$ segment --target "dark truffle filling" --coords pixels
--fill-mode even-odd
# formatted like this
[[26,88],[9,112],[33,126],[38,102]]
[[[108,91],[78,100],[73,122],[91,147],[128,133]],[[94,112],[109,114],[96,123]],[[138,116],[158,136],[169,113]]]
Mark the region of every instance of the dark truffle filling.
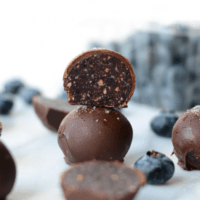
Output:
[[200,169],[200,151],[194,151],[187,153],[186,158],[186,163],[188,170],[199,169]]
[[69,73],[67,78],[65,79],[65,83],[64,87],[70,94],[70,98],[69,102],[73,104],[82,105],[102,106],[113,107],[122,107],[126,106],[130,92],[131,92],[132,84],[131,76],[128,68],[125,64],[116,58],[112,56],[104,54],[97,54],[85,58],[80,61],[73,66]]
[[140,181],[137,175],[132,171],[126,168],[125,168],[115,165],[108,163],[101,162],[97,164],[83,164],[79,167],[70,170],[70,173],[67,173],[64,180],[67,184],[84,189],[98,190],[106,193],[109,195],[115,195],[115,196],[124,194],[138,187],[138,184],[140,184]]

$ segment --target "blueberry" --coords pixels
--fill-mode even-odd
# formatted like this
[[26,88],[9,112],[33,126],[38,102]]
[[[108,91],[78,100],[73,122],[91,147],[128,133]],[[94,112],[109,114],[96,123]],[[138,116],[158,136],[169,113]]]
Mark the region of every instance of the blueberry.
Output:
[[10,93],[15,94],[19,93],[20,90],[23,86],[24,88],[24,85],[21,80],[17,79],[12,79],[14,80],[11,80],[5,83],[4,88],[4,92],[6,93]]
[[137,160],[134,166],[136,168],[137,168],[145,173],[147,177],[147,183],[152,184],[162,184],[169,180],[173,176],[174,172],[175,169],[174,164],[171,159],[170,159],[163,154],[158,152],[152,151],[153,152],[148,151],[145,156],[142,157]]
[[157,134],[164,137],[171,137],[172,135],[172,131],[173,127],[176,122],[178,118],[173,111],[161,111],[161,113],[151,121],[151,124],[150,124],[153,131]]
[[13,99],[11,95],[4,94],[0,94],[0,114],[5,115],[9,114],[11,110],[13,107]]
[[28,104],[32,104],[32,100],[33,96],[41,94],[42,93],[38,90],[34,88],[27,88],[23,89],[20,93],[20,97]]

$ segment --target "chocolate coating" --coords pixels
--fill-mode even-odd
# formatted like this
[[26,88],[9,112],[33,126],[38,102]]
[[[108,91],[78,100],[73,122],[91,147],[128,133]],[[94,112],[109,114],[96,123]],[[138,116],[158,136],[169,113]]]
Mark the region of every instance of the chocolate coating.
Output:
[[116,160],[123,161],[123,157],[124,158],[131,144],[133,134],[131,125],[124,115],[123,115],[118,111],[114,109],[99,107],[92,107],[80,106],[69,113],[63,120],[60,125],[58,133],[58,142],[60,147],[64,153],[66,162],[69,164],[77,163],[85,161],[94,160],[109,160],[107,161]]
[[191,109],[186,111],[185,113],[181,115],[175,124],[173,128],[172,135],[172,141],[174,148],[174,152],[178,159],[178,163],[183,169],[188,170],[193,170],[197,169],[200,170],[200,106],[195,106],[195,107]]
[[16,175],[16,169],[14,161],[11,155],[8,150],[2,142],[0,142],[0,199],[4,199],[10,192],[13,187],[15,181]]
[[97,106],[118,108],[127,107],[127,104],[131,97],[134,91],[136,81],[134,72],[130,62],[124,57],[120,54],[113,51],[108,50],[104,49],[96,49],[85,52],[77,57],[70,63],[65,71],[63,79],[64,81],[64,87],[67,92],[69,99],[69,103],[77,105]]
[[130,168],[123,164],[118,162],[94,161],[90,161],[75,165],[63,174],[61,183],[66,200],[132,200],[141,186],[143,186],[146,182],[146,175],[139,170]]
[[75,106],[70,105],[67,101],[63,100],[54,99],[50,99],[40,95],[33,97],[33,103],[35,111],[37,115],[40,119],[45,127],[54,132],[57,132],[60,124],[61,122],[68,113],[75,108],[77,107]]

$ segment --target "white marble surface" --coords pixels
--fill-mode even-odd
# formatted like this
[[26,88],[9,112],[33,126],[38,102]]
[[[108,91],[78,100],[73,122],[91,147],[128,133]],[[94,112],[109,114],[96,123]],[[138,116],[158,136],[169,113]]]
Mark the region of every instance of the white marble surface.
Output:
[[[64,199],[60,185],[60,177],[62,172],[68,168],[63,159],[63,155],[58,145],[56,134],[49,132],[41,123],[35,114],[33,109],[31,106],[27,106],[18,100],[12,113],[10,116],[0,116],[0,120],[3,125],[3,130],[1,140],[5,143],[12,153],[17,165],[17,177],[14,188],[8,197],[8,200],[64,200]],[[170,156],[173,149],[171,140],[157,136],[151,131],[149,124],[152,118],[159,113],[158,109],[130,102],[128,109],[124,110],[124,113],[131,122],[134,132],[133,142],[129,151],[125,159],[125,164],[132,166],[137,159],[143,155],[149,150],[154,150],[162,152],[171,158],[175,164],[175,173],[172,179],[165,184],[157,186],[147,185],[140,190],[135,199],[138,200],[192,200],[200,199],[200,171],[194,171],[190,172],[182,170],[177,164],[177,158],[174,156]]]

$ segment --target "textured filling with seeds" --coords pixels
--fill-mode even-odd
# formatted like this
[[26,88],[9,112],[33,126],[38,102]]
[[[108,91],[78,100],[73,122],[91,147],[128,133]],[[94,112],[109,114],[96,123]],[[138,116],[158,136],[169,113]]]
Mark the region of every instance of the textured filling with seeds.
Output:
[[132,85],[132,81],[130,73],[128,68],[123,62],[112,56],[104,54],[98,54],[96,55],[92,55],[81,60],[74,65],[69,72],[68,76],[64,81],[64,86],[69,95],[69,102],[73,104],[82,105],[90,105],[112,107],[125,107],[127,103],[131,91]]
[[64,182],[68,185],[72,185],[80,189],[89,189],[92,191],[102,191],[102,192],[107,194],[108,195],[114,195],[116,196],[121,195],[137,190],[138,186],[140,185],[140,181],[137,175],[132,171],[130,169],[111,164],[112,163],[110,163],[101,162],[96,164],[94,163],[89,163],[91,164],[84,163],[79,167],[70,170],[70,173],[67,173],[64,178]]

